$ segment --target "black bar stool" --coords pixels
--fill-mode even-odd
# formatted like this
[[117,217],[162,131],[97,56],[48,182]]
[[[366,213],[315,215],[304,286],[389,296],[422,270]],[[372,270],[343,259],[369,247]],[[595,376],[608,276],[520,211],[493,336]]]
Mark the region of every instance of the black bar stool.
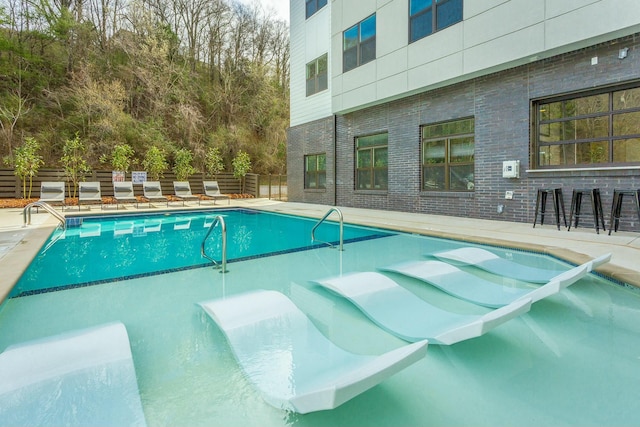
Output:
[[626,189],[614,189],[611,211],[609,234],[610,235],[612,230],[617,232],[619,224],[620,215],[621,215],[623,197],[625,195],[634,197],[635,205],[639,221],[640,221],[640,189],[636,190]]
[[605,225],[605,221],[602,207],[600,191],[597,187],[596,189],[573,189],[572,198],[570,211],[570,215],[568,227],[568,232],[571,228],[573,218],[575,214],[575,220],[574,227],[577,228],[581,214],[581,204],[583,195],[588,194],[590,197],[595,228],[597,233],[599,234],[599,224],[601,223],[603,231],[606,231]]
[[541,216],[540,224],[544,225],[544,218],[546,207],[547,196],[551,193],[553,200],[553,206],[555,214],[557,227],[560,231],[560,208],[562,211],[562,216],[566,228],[567,223],[562,190],[561,188],[556,188],[552,189],[538,189],[537,193],[533,227],[535,228],[539,212]]

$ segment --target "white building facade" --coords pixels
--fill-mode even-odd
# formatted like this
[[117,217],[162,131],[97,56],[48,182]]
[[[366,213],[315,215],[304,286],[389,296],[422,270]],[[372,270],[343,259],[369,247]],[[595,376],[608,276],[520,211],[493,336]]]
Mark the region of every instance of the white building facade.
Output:
[[[536,2],[520,0],[291,0],[291,122],[288,137],[288,194],[291,201],[528,222],[533,220],[538,188],[562,188],[568,213],[573,189],[600,189],[607,222],[614,189],[640,189],[640,3],[636,0],[543,0]],[[622,208],[630,213],[620,226],[637,229],[638,219],[629,205]]]

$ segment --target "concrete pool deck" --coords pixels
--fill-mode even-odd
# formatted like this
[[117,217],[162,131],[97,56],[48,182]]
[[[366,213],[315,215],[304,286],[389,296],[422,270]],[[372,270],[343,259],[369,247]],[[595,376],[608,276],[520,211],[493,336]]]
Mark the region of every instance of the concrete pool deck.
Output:
[[[580,264],[606,253],[612,253],[611,262],[598,268],[598,272],[617,281],[640,287],[640,233],[617,231],[608,236],[608,231],[597,234],[593,228],[572,228],[570,232],[563,228],[559,231],[554,224],[532,227],[531,223],[519,223],[424,214],[342,207],[337,207],[341,210],[345,222],[433,236],[535,251],[548,254],[576,264]],[[0,303],[4,299],[58,223],[53,216],[42,210],[38,214],[33,210],[31,226],[23,227],[23,209],[0,209]],[[319,218],[325,215],[332,206],[259,199],[232,199],[229,206],[225,203],[198,205],[194,203],[184,206],[174,203],[168,210],[239,207],[252,208],[265,211]],[[63,215],[92,214],[121,214],[143,212],[155,212],[168,209],[163,207],[139,208],[128,206],[124,209],[104,208],[93,206],[79,211],[74,206],[64,210]],[[337,218],[334,213],[329,220]]]

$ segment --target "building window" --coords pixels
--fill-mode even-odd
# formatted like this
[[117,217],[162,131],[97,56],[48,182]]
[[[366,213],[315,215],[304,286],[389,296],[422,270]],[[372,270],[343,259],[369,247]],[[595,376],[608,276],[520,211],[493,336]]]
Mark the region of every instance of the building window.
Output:
[[409,33],[410,43],[425,37],[435,32],[462,21],[463,17],[463,0],[410,0],[409,11]]
[[327,5],[327,0],[306,0],[306,16],[307,20],[310,17],[325,6]]
[[474,191],[474,118],[459,120],[423,126],[421,130],[422,140],[422,163],[423,189],[437,191]]
[[305,155],[305,189],[326,189],[326,154]]
[[343,32],[343,72],[346,72],[371,61],[376,58],[376,15],[374,14]]
[[356,138],[356,189],[361,190],[387,190],[388,186],[388,133],[374,135]]
[[328,89],[328,66],[327,61],[328,55],[324,53],[324,55],[311,62],[306,65],[306,97]]
[[536,122],[534,141],[534,151],[537,155],[536,163],[538,168],[551,168],[636,165],[640,163],[640,87],[630,87],[626,86],[602,92],[592,92],[581,95],[534,102]]

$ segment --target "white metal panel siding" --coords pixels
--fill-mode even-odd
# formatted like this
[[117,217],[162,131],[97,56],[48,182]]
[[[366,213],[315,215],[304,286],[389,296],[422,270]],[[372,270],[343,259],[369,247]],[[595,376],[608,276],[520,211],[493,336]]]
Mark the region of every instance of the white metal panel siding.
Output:
[[[291,15],[290,20],[290,112],[290,126],[294,126],[326,117],[331,115],[331,69],[332,61],[330,49],[330,29],[331,23],[330,3],[307,20],[305,16],[305,0],[290,0]],[[306,64],[324,54],[328,53],[329,68],[328,90],[306,97]]]
[[[379,0],[375,3],[362,0],[332,0],[333,16],[331,32],[333,40],[332,80],[341,84],[334,84],[332,94],[332,108],[334,113],[342,113],[513,67],[601,42],[640,32],[640,7],[637,0],[507,0],[464,1],[464,21],[408,45],[408,0]],[[377,60],[342,74],[341,38],[343,30],[373,13],[372,7],[377,7]]]

